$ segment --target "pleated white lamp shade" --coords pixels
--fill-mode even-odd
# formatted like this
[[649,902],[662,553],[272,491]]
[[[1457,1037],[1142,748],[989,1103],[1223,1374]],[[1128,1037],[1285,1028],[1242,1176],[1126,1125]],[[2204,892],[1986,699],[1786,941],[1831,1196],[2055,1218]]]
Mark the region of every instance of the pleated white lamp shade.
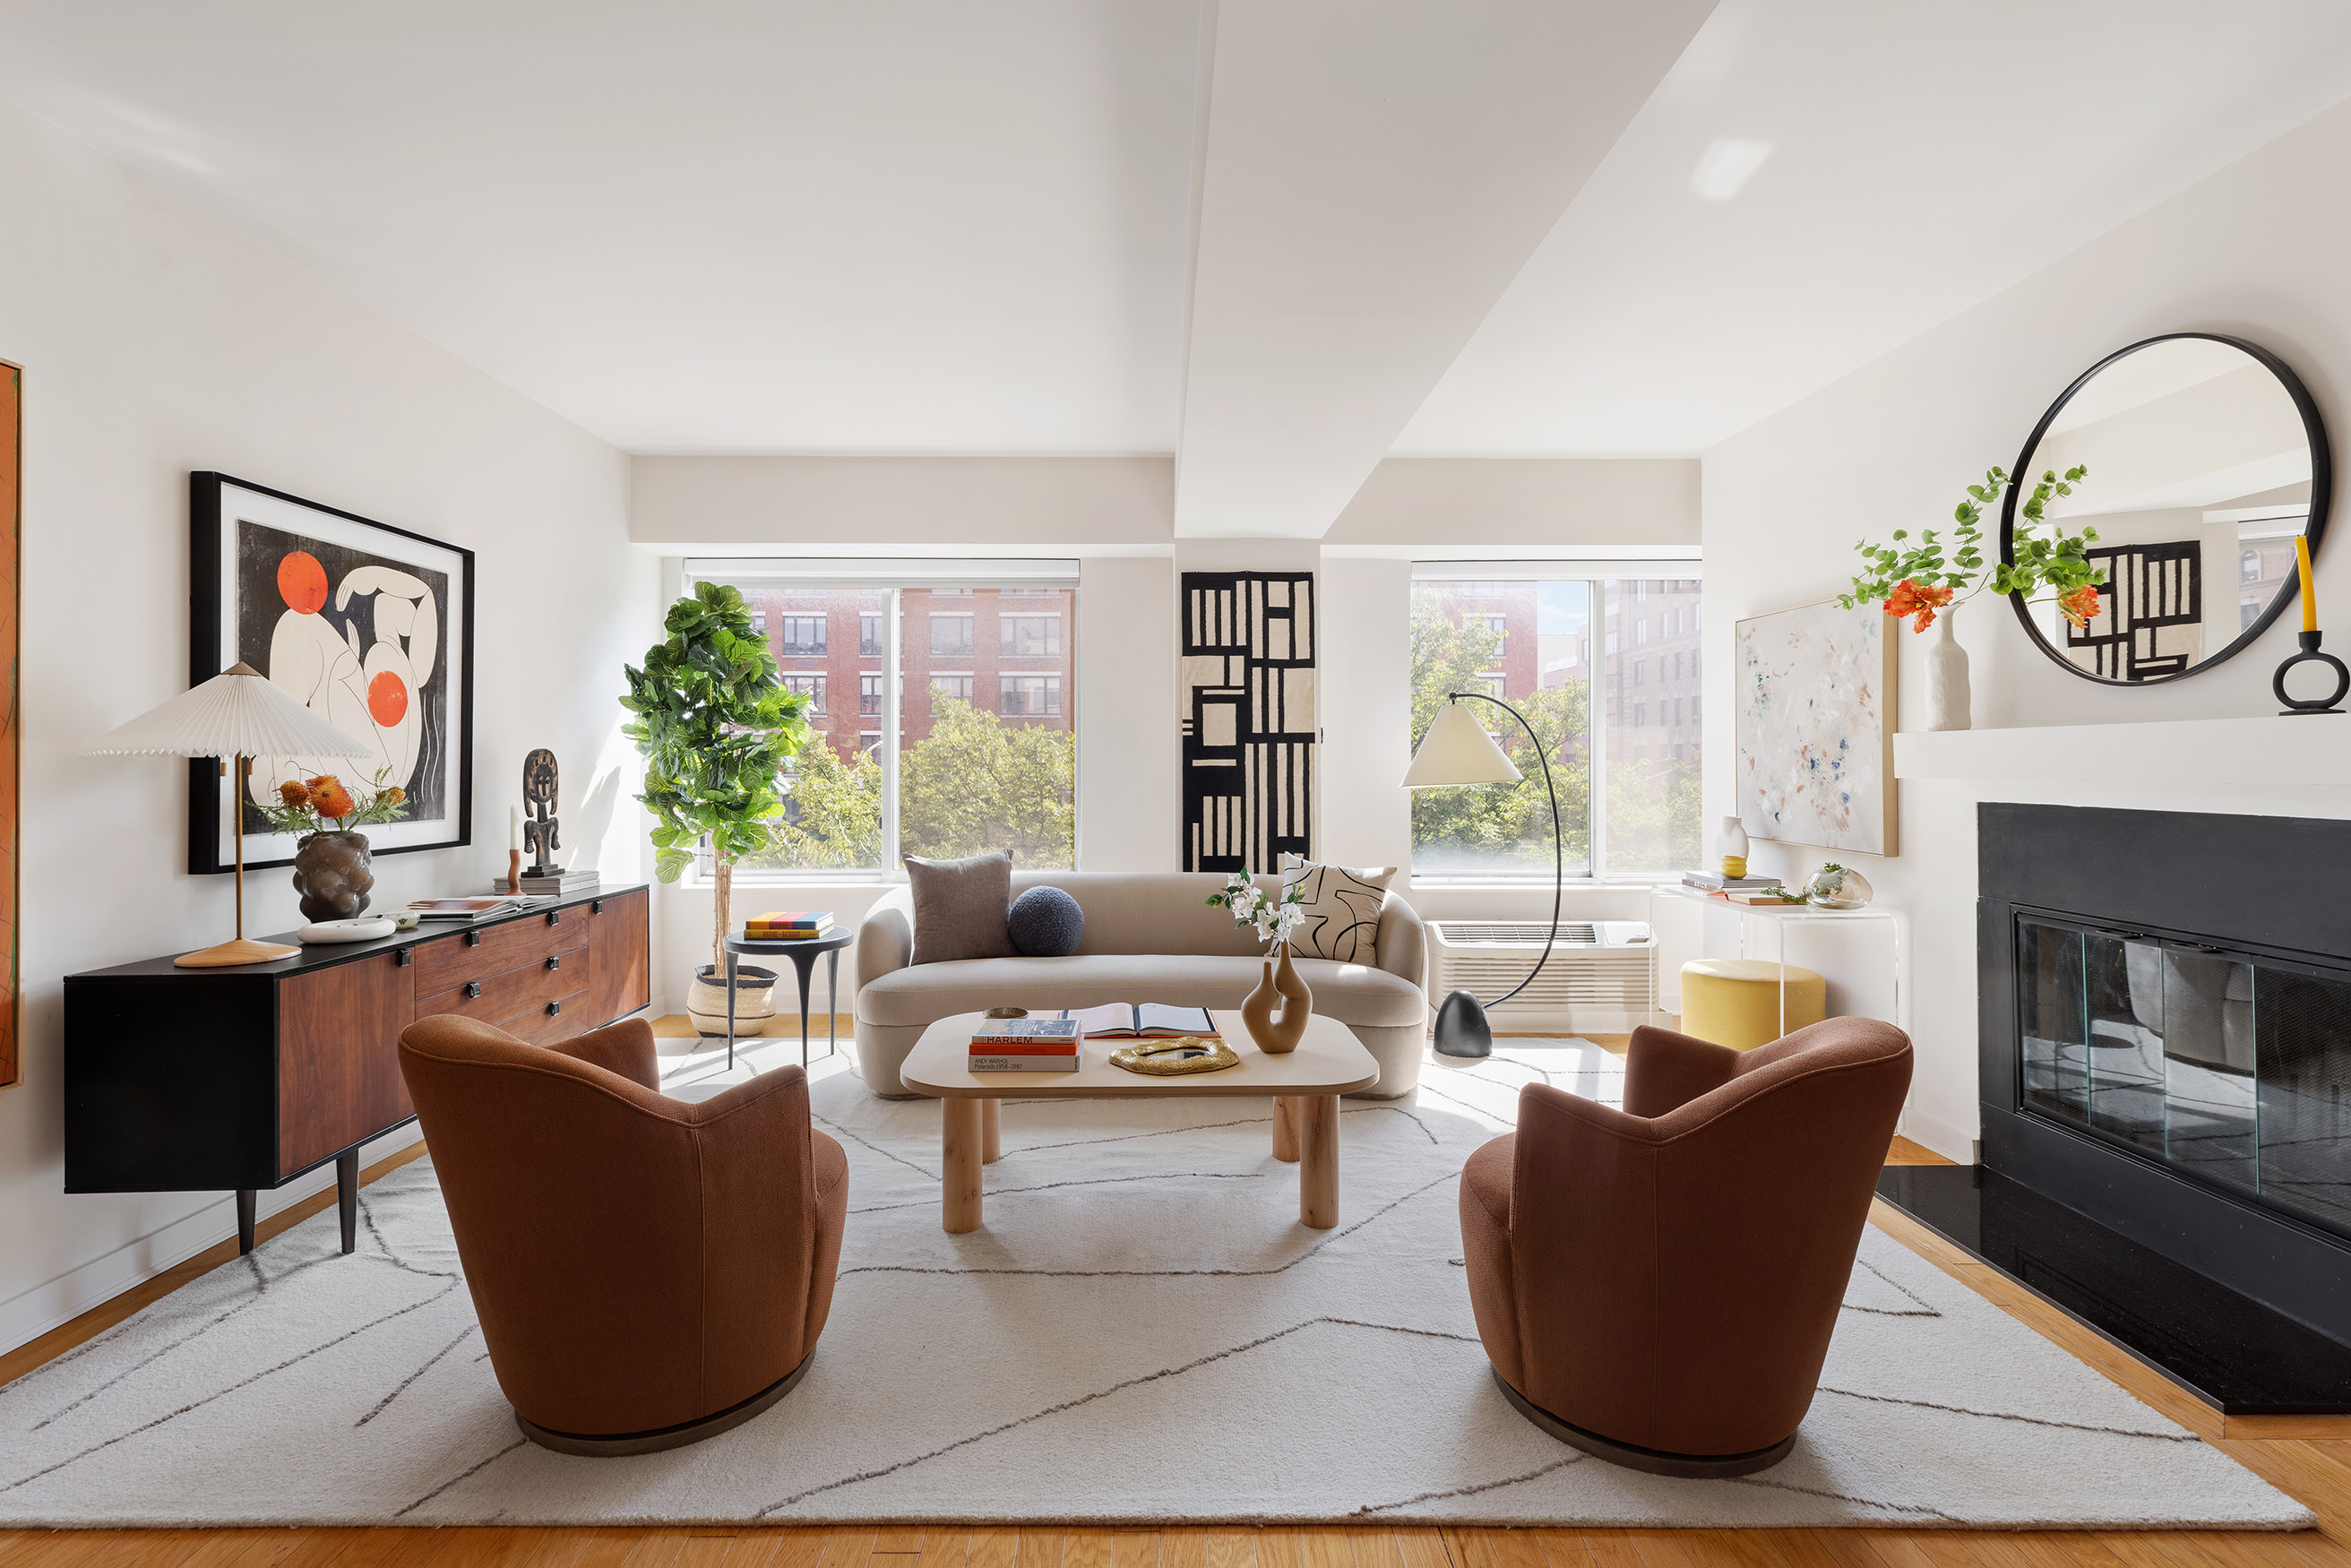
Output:
[[366,757],[372,748],[329,723],[251,667],[242,663],[101,737],[84,749],[84,755],[161,755],[188,757]]
[[1408,789],[1515,781],[1524,777],[1463,704],[1448,701],[1437,713],[1425,735],[1401,785]]

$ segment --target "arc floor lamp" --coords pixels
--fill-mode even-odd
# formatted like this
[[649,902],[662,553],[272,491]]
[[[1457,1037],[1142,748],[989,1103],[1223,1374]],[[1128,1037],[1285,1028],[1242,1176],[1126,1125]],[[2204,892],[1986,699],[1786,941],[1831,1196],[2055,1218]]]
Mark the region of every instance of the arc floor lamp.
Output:
[[1461,1058],[1485,1058],[1492,1053],[1492,1034],[1485,1009],[1514,997],[1539,975],[1553,948],[1563,888],[1563,857],[1557,796],[1541,740],[1522,714],[1503,700],[1481,692],[1451,692],[1428,727],[1401,783],[1405,789],[1520,781],[1524,776],[1461,703],[1465,697],[1489,703],[1509,714],[1526,731],[1542,771],[1553,824],[1554,861],[1554,902],[1542,953],[1527,977],[1491,1004],[1483,1004],[1468,989],[1455,989],[1440,1003],[1435,1025],[1434,1048],[1440,1054]]

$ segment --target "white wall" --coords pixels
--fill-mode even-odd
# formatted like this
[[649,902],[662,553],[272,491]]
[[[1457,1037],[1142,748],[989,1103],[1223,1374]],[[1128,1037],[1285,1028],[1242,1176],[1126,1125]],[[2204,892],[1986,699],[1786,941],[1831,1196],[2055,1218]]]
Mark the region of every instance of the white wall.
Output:
[[[0,1092],[0,1347],[18,1343],[235,1230],[225,1194],[62,1195],[61,975],[224,940],[232,931],[230,880],[185,874],[185,764],[164,758],[83,758],[77,750],[99,733],[184,689],[189,644],[187,473],[213,468],[475,549],[479,588],[475,653],[475,821],[486,826],[475,848],[379,858],[376,904],[486,886],[505,866],[506,823],[525,750],[552,746],[564,770],[566,834],[615,880],[643,878],[625,745],[616,736],[620,663],[647,643],[657,611],[653,562],[626,547],[626,460],[611,448],[381,318],[349,303],[279,256],[11,105],[0,110],[0,357],[25,366],[23,1082]],[[300,925],[287,871],[248,876],[248,930],[265,935]],[[320,1176],[262,1199],[265,1214],[324,1183]]]
[[[2351,107],[2335,109],[2009,289],[1705,455],[1707,685],[1729,692],[1737,619],[1830,598],[1852,574],[1854,540],[1947,519],[1965,483],[1994,463],[2009,468],[2040,413],[2079,371],[2115,349],[2161,332],[2198,329],[2244,337],[2279,352],[2305,380],[2342,452],[2346,429],[2341,388],[2351,372],[2351,302],[2337,260],[2351,241],[2351,206],[2320,197],[2351,175]],[[1919,1057],[1908,1130],[1945,1153],[1964,1158],[1976,1130],[1974,802],[1994,793],[1957,783],[1902,785],[1899,859],[1856,858],[1884,903],[1907,913],[1911,981],[1906,1003]],[[2284,616],[2253,649],[2217,670],[2176,684],[2124,691],[2068,677],[2029,643],[2007,605],[1984,600],[1961,612],[1957,631],[1972,659],[1977,727],[2247,716],[2274,711],[2270,673],[2293,646],[2294,617]],[[2014,784],[1995,798],[2285,814],[2345,815],[2340,797],[2276,789],[2187,797],[2149,779],[2118,778],[2110,788],[2049,791]],[[1709,817],[1730,810],[1731,703],[1708,704]],[[2351,600],[2351,549],[2330,538],[2314,568],[2326,622],[2342,628]],[[1904,728],[1922,727],[1922,641],[1900,632]],[[1756,870],[1793,879],[1824,858],[1822,852],[1758,845]]]

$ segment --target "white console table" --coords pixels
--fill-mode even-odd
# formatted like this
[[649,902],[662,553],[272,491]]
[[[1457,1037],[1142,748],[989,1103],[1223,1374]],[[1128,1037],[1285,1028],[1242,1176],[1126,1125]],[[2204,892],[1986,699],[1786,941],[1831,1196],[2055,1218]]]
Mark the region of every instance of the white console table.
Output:
[[[1771,960],[1780,965],[1781,1033],[1786,1033],[1786,967],[1789,928],[1795,925],[1869,925],[1883,932],[1887,948],[1883,1011],[1862,1012],[1902,1028],[1902,926],[1896,911],[1873,905],[1856,910],[1828,910],[1802,904],[1764,905],[1737,904],[1678,883],[1652,887],[1651,897],[1699,904],[1706,916],[1724,915],[1735,922],[1737,953],[1719,956],[1761,958],[1764,929],[1771,930]],[[1703,950],[1713,946],[1709,936],[1701,942],[1701,956],[1718,956]],[[1848,994],[1864,988],[1844,983]],[[1662,928],[1663,922],[1652,918],[1653,928]]]

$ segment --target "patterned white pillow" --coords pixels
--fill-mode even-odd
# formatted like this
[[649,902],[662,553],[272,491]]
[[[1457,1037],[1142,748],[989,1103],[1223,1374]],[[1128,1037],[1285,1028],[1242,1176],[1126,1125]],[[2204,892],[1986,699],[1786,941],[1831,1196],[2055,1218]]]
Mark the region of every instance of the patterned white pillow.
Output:
[[1376,967],[1375,938],[1382,908],[1396,867],[1350,868],[1315,863],[1286,852],[1281,858],[1280,874],[1285,900],[1291,886],[1298,885],[1305,918],[1292,938],[1292,944],[1303,956]]

